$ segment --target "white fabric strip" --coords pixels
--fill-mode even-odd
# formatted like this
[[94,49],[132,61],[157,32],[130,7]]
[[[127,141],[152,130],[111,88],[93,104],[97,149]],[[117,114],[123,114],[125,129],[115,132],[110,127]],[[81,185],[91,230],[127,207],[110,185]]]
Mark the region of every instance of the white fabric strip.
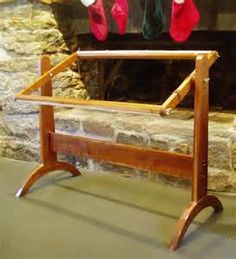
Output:
[[97,1],[95,0],[80,0],[83,5],[87,7],[95,3]]
[[175,3],[180,4],[182,4],[186,1],[184,0],[174,0]]

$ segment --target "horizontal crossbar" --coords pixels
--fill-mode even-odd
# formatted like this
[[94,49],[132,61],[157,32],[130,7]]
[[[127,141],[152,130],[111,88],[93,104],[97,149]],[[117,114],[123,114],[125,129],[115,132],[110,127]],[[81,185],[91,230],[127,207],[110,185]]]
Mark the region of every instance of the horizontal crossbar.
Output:
[[112,50],[90,51],[82,51],[78,50],[77,53],[78,57],[82,59],[150,59],[148,60],[155,59],[166,59],[193,60],[199,55],[209,55],[214,52],[212,51],[204,51],[198,50],[180,51],[172,50],[174,51],[169,51],[147,50]]
[[119,165],[132,167],[159,173],[187,179],[191,179],[193,168],[193,157],[190,155],[182,154],[174,152],[162,151],[154,149],[137,147],[124,144],[114,143],[107,141],[98,140],[77,136],[68,135],[56,133],[49,133],[50,137],[50,148],[56,152],[63,152],[88,157],[97,160],[104,161]]
[[72,98],[53,97],[43,96],[18,95],[17,97],[19,100],[23,100],[27,102],[43,105],[57,106],[70,107],[83,107],[89,109],[90,107],[90,109],[94,108],[102,110],[104,109],[109,111],[120,110],[120,111],[133,112],[153,113],[157,114],[161,111],[161,106],[157,105],[139,103],[123,102],[112,101],[94,100],[83,100]]

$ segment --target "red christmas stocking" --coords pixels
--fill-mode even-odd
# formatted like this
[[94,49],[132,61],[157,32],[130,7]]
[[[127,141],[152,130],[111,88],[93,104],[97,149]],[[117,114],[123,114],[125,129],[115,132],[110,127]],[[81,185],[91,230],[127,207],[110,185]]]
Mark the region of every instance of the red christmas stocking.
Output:
[[107,22],[104,8],[102,0],[96,0],[96,2],[88,7],[89,19],[90,29],[91,31],[99,41],[104,41],[106,38],[108,33]]
[[127,24],[128,16],[128,5],[127,0],[115,0],[115,1],[112,7],[111,12],[111,13],[117,24],[119,31],[120,34],[124,34],[125,33],[125,29]]
[[197,9],[193,1],[194,0],[172,0],[172,13],[171,17],[170,34],[173,39],[178,42],[182,42],[186,40],[190,35],[194,27],[198,24],[200,17],[199,11]]

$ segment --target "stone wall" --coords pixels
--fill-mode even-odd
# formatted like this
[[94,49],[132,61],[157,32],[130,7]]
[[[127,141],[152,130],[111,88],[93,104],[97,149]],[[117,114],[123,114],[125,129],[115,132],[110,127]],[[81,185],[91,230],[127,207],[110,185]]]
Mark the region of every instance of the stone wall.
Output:
[[[33,135],[30,134],[31,128],[38,123],[38,107],[15,101],[15,94],[35,81],[38,76],[38,65],[41,56],[46,54],[50,56],[52,64],[56,64],[65,58],[70,52],[62,34],[55,19],[50,6],[41,4],[33,4],[26,1],[21,0],[17,1],[4,1],[0,3],[1,12],[0,13],[0,109],[0,154],[6,156],[27,160],[39,159],[32,155],[33,150],[38,150],[38,138]],[[67,96],[78,98],[88,98],[88,93],[79,73],[72,70],[68,70],[57,75],[53,81],[54,95]],[[20,122],[20,128],[17,127],[17,122]]]
[[[69,55],[70,51],[70,45],[64,40],[64,36],[59,28],[58,23],[53,14],[53,11],[49,5],[33,3],[24,0],[12,1],[0,1],[0,106],[0,155],[23,160],[35,160],[39,161],[39,156],[38,147],[39,143],[38,138],[38,125],[38,107],[20,102],[15,100],[15,96],[20,90],[34,82],[38,75],[38,65],[42,55],[49,55],[53,66]],[[87,89],[75,67],[73,70],[68,70],[59,74],[54,78],[53,83],[54,95],[59,96],[87,99],[89,96]]]
[[[38,63],[42,54],[49,54],[53,64],[57,63],[68,55],[74,42],[67,39],[61,30],[63,24],[69,24],[66,20],[61,21],[59,29],[58,21],[53,14],[52,6],[41,4],[34,4],[24,0],[11,3],[0,3],[0,105],[0,155],[16,159],[31,161],[39,161],[38,108],[15,100],[15,94],[35,80],[38,75]],[[79,109],[56,109],[56,122],[57,130],[74,134],[87,135],[112,141],[181,152],[190,153],[192,148],[193,113],[186,111],[179,111],[165,119],[150,115],[142,115]],[[236,191],[236,114],[210,113],[209,152],[209,188],[215,190]],[[90,67],[87,63],[81,67],[82,78],[75,67],[58,75],[53,82],[54,94],[79,98],[97,97],[98,91],[98,84],[95,79],[98,75],[98,63],[92,63]],[[84,159],[66,155],[60,157],[67,160],[85,170],[116,173],[128,177],[148,177],[154,179],[161,179],[176,184],[170,177],[154,176],[148,172],[96,162],[90,159]],[[89,69],[93,80],[85,73]]]

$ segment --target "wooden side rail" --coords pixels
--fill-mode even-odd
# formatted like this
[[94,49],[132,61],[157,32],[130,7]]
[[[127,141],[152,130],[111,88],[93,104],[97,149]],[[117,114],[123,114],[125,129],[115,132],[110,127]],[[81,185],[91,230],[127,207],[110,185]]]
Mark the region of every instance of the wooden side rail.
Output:
[[[189,179],[192,184],[191,191],[192,193],[190,202],[177,222],[176,229],[172,237],[169,247],[173,250],[177,249],[189,226],[200,211],[207,207],[211,206],[215,212],[222,211],[223,207],[221,203],[217,197],[207,194],[208,158],[208,107],[209,69],[218,57],[217,51],[78,51],[51,69],[49,58],[44,56],[41,61],[41,77],[33,84],[27,87],[17,95],[17,99],[35,103],[40,105],[40,151],[42,164],[31,173],[17,193],[16,197],[24,196],[35,182],[43,176],[55,170],[67,170],[74,176],[80,175],[80,172],[72,165],[58,161],[57,156],[58,151],[88,157],[99,160],[142,169],[173,176],[183,179]],[[195,60],[195,69],[179,86],[162,105],[118,102],[95,100],[88,100],[66,99],[52,96],[52,79],[55,75],[64,70],[79,59],[93,60],[96,59],[170,59]],[[137,147],[100,140],[96,140],[79,136],[74,136],[56,133],[55,128],[53,106],[82,107],[97,109],[130,111],[134,112],[159,113],[165,116],[181,102],[191,89],[193,89],[194,99],[194,121],[193,144],[193,153],[190,155],[147,148]],[[41,89],[41,95],[30,95],[37,89]]]
[[161,106],[160,113],[161,117],[162,116],[168,115],[171,111],[173,109],[179,104],[190,91],[192,86],[193,80],[195,76],[195,71],[193,71],[180,85],[167,99]]
[[161,105],[155,105],[138,103],[120,102],[113,101],[91,100],[83,100],[67,98],[58,97],[38,96],[21,95],[17,97],[20,100],[24,100],[24,101],[36,104],[44,105],[68,107],[76,107],[80,106],[89,109],[89,108],[98,109],[109,109],[110,111],[115,110],[135,112],[152,113],[159,113],[161,108],[160,109]]

